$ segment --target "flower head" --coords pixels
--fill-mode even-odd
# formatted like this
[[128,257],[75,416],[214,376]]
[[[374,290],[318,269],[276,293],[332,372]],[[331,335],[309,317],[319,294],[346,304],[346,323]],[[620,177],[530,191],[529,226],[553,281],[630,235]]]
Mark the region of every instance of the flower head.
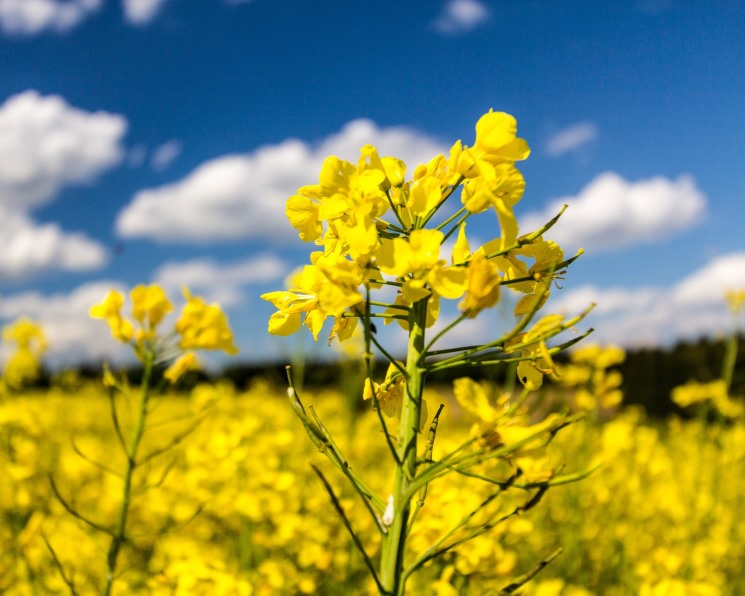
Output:
[[231,355],[236,354],[238,350],[233,341],[233,334],[228,324],[228,320],[226,315],[217,304],[207,304],[202,298],[193,296],[185,289],[184,294],[187,301],[182,310],[181,315],[175,326],[175,331],[181,335],[179,347],[184,350],[200,349],[207,350],[222,350]]
[[116,290],[110,290],[101,302],[91,307],[89,311],[91,318],[101,319],[105,320],[111,330],[113,337],[120,342],[125,343],[132,339],[134,332],[134,327],[132,323],[121,316],[121,311],[124,301],[124,297],[122,293]]

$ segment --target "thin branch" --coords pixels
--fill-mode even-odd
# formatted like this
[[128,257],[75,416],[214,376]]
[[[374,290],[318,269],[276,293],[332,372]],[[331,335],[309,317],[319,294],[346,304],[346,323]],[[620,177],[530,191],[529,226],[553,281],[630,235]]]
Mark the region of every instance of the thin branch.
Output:
[[523,246],[532,242],[551,228],[560,218],[568,207],[565,203],[560,211],[560,212],[545,224],[533,232],[519,239],[512,245],[508,247],[490,254],[485,257],[489,259],[506,254]]
[[87,462],[105,472],[113,475],[119,478],[123,478],[120,472],[106,465],[96,461],[91,458],[84,453],[77,445],[74,437],[71,437],[71,446],[74,452],[80,457]]
[[386,506],[367,485],[364,481],[353,472],[346,459],[334,442],[330,440],[324,427],[320,427],[309,418],[304,407],[297,394],[291,372],[291,367],[286,366],[289,385],[288,393],[293,409],[303,425],[309,437],[314,444],[348,479],[362,499],[381,532],[384,533],[384,529],[377,513],[372,509],[371,504],[383,511]]
[[334,507],[341,518],[355,545],[363,557],[365,563],[381,594],[385,592],[380,582],[374,565],[367,553],[361,541],[352,527],[350,522],[343,509],[331,486],[324,476],[320,469],[311,463],[311,467],[318,476],[324,487],[328,493]]
[[52,490],[56,498],[67,512],[92,528],[100,532],[113,537],[114,533],[112,530],[98,523],[91,520],[84,516],[71,506],[62,496],[57,487],[51,474],[48,476]]
[[44,533],[42,531],[40,535],[51,555],[56,568],[57,568],[63,581],[67,586],[73,596],[78,596],[79,594],[76,589],[73,580],[68,577],[60,560],[54,549]]
[[380,343],[372,333],[370,336],[371,341],[375,344],[376,348],[396,367],[405,378],[407,378],[408,374],[406,370]]
[[396,448],[392,441],[391,436],[388,430],[387,424],[384,419],[382,411],[372,375],[371,355],[369,351],[365,351],[364,358],[368,382],[369,382],[374,403],[374,408],[376,412],[390,452],[397,466],[401,464]]
[[430,355],[429,351],[432,346],[448,332],[451,330],[466,318],[465,314],[461,314],[452,321],[445,327],[435,335],[425,347],[422,354],[422,359],[423,359]]
[[500,596],[512,594],[519,588],[532,579],[557,557],[563,553],[563,549],[559,547],[541,561],[532,569],[525,574],[519,577],[514,581],[505,587],[499,592]]
[[446,553],[460,545],[489,531],[499,523],[517,514],[517,509],[493,522],[484,524],[476,528],[461,538],[445,546],[441,545],[469,523],[477,513],[483,510],[504,492],[502,488],[500,488],[490,495],[469,513],[465,516],[453,527],[415,560],[404,572],[404,577],[407,577],[426,563],[431,560]]
[[371,501],[374,499],[374,493],[365,485],[363,485],[356,475],[352,473],[351,467],[325,426],[323,424],[311,405],[309,409],[318,428],[321,432],[335,457],[337,459],[339,468],[352,485],[375,522],[382,535],[386,530],[378,514],[375,510]]
[[177,446],[196,430],[203,421],[203,419],[198,419],[186,429],[179,434],[174,436],[169,443],[162,447],[152,451],[137,461],[136,465],[140,466],[171,450]]
[[123,435],[119,421],[115,397],[115,388],[109,388],[108,395],[110,406],[111,417],[112,421],[118,441],[123,451],[126,453],[127,449],[126,441]]

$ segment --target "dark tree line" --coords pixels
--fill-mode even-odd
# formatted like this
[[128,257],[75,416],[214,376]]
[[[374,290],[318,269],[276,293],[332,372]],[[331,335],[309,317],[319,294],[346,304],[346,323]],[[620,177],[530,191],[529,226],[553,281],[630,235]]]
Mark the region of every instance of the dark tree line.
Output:
[[[679,343],[672,347],[629,350],[625,362],[618,368],[623,376],[624,403],[642,405],[650,416],[660,417],[678,411],[670,399],[672,388],[690,381],[706,382],[720,378],[725,352],[725,341],[705,338],[694,341]],[[239,389],[244,389],[258,378],[280,387],[286,383],[285,363],[276,362],[254,363],[232,363],[216,374],[210,375],[203,372],[191,372],[180,384],[184,390],[200,382],[220,378],[228,379]],[[295,379],[301,378],[304,386],[339,386],[350,392],[359,391],[364,380],[362,369],[354,363],[342,365],[330,362],[308,362],[295,369]],[[500,384],[508,380],[506,374],[514,374],[509,367],[497,365],[483,368],[443,371],[430,378],[430,382],[447,384],[462,376],[470,376],[477,379],[488,379]],[[745,336],[740,336],[731,395],[745,397]],[[97,363],[79,367],[80,379],[100,379],[102,366]],[[137,384],[141,376],[141,370],[135,367],[125,371],[130,381]],[[53,375],[44,374],[37,385],[41,388],[50,386]],[[385,376],[385,369],[375,370],[376,379]],[[558,362],[565,360],[564,355],[559,355]]]

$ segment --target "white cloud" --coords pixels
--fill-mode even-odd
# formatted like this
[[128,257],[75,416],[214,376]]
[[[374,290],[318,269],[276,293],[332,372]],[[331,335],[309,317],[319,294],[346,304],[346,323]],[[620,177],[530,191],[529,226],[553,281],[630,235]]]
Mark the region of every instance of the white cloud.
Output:
[[34,91],[27,91],[6,100],[0,107],[0,247],[0,279],[14,279],[33,276],[49,269],[88,270],[99,267],[106,262],[106,251],[99,243],[80,233],[66,233],[56,223],[37,224],[29,214],[33,208],[49,202],[63,187],[73,184],[89,184],[102,172],[116,165],[122,160],[123,152],[120,142],[127,128],[126,120],[120,116],[103,112],[91,113],[70,106],[59,96],[42,97]]
[[447,149],[432,138],[405,127],[379,128],[371,120],[359,119],[349,123],[339,132],[314,145],[295,139],[288,139],[276,145],[264,146],[249,154],[224,156],[205,162],[184,178],[174,183],[138,192],[130,204],[119,214],[116,231],[123,237],[147,237],[163,242],[216,242],[241,238],[265,239],[280,242],[298,235],[287,222],[284,212],[285,202],[300,186],[316,182],[324,157],[334,155],[355,162],[361,146],[367,143],[375,145],[382,155],[394,155],[405,160],[412,170],[416,165]]
[[440,33],[454,35],[465,33],[474,29],[485,22],[489,19],[490,11],[484,3],[478,0],[449,0],[445,5],[440,14],[433,23],[434,28]]
[[65,233],[56,223],[37,224],[24,214],[5,209],[0,204],[0,238],[2,245],[0,252],[0,280],[29,278],[51,269],[78,271],[97,269],[107,261],[106,251],[101,244],[79,233]]
[[167,168],[182,152],[182,144],[177,140],[171,140],[161,145],[154,149],[150,158],[150,166],[156,171],[161,171]]
[[558,292],[557,300],[549,307],[570,313],[576,313],[594,301],[598,305],[588,320],[596,329],[595,338],[604,342],[614,342],[634,347],[672,342],[679,339],[696,337],[728,332],[732,323],[724,298],[725,290],[745,288],[745,252],[738,252],[719,256],[670,287],[615,288],[599,289],[593,286],[586,286],[570,292]]
[[549,155],[557,157],[569,152],[573,151],[595,139],[599,133],[596,125],[589,121],[584,121],[561,130],[552,136],[545,143],[546,151]]
[[125,20],[129,23],[136,26],[145,26],[155,19],[165,3],[166,0],[123,0],[123,5]]
[[63,98],[54,95],[43,97],[35,91],[27,91],[7,99],[0,107],[0,205],[27,210],[48,201],[65,185],[90,183],[102,172],[120,163],[123,157],[123,150],[120,143],[127,129],[127,121],[123,116],[102,112],[87,112],[68,105]]
[[547,235],[569,251],[581,247],[593,251],[609,250],[639,243],[653,242],[695,225],[704,215],[707,202],[706,196],[696,187],[695,180],[690,176],[681,176],[674,181],[661,176],[630,183],[614,172],[606,172],[599,175],[574,197],[563,197],[554,201],[541,213],[531,213],[521,220],[522,229],[526,232],[538,228],[558,213],[563,204],[568,204],[569,208]]
[[101,7],[103,0],[0,0],[0,27],[7,35],[29,36],[36,35],[48,30],[63,33],[68,31],[79,25],[82,21]]
[[222,265],[210,259],[200,259],[183,262],[169,262],[160,267],[153,275],[153,281],[165,289],[167,294],[173,296],[180,294],[180,288],[185,285],[195,294],[203,296],[206,300],[217,302],[224,306],[229,306],[241,303],[244,299],[243,287],[251,284],[280,279],[288,273],[287,264],[276,256],[265,254],[237,263]]
[[117,361],[131,360],[131,349],[112,339],[109,329],[103,321],[91,319],[88,314],[89,308],[102,300],[110,289],[127,290],[123,285],[117,282],[99,281],[80,286],[69,294],[57,294],[47,295],[34,291],[4,297],[0,304],[0,317],[6,321],[11,321],[21,316],[27,316],[41,324],[49,342],[49,351],[44,360],[53,366],[76,365],[82,362]]

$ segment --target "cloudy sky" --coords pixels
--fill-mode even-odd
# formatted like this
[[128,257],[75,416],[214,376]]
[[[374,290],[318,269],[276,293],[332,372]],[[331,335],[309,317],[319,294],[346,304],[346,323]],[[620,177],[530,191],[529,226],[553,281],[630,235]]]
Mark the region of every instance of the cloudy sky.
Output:
[[[0,323],[24,314],[43,322],[49,336],[53,363],[121,355],[100,322],[87,320],[87,308],[113,286],[125,290],[138,283],[160,282],[176,297],[182,284],[226,305],[244,359],[283,357],[300,348],[297,339],[268,338],[265,329],[272,307],[257,297],[264,291],[281,288],[287,272],[306,261],[308,249],[284,219],[284,201],[298,186],[316,182],[321,161],[330,153],[354,161],[362,144],[369,143],[414,165],[446,150],[456,139],[472,144],[476,119],[491,108],[513,114],[533,153],[521,166],[528,185],[518,211],[524,232],[546,221],[565,202],[571,206],[551,235],[568,250],[587,250],[552,297],[553,309],[571,314],[595,300],[596,339],[636,346],[723,332],[729,319],[721,296],[726,288],[745,287],[745,7],[742,3],[683,0],[620,0],[611,3],[474,0],[302,2],[286,0],[0,0]],[[494,220],[468,230],[483,241],[491,238]],[[460,332],[475,337],[489,325],[476,325]]]

